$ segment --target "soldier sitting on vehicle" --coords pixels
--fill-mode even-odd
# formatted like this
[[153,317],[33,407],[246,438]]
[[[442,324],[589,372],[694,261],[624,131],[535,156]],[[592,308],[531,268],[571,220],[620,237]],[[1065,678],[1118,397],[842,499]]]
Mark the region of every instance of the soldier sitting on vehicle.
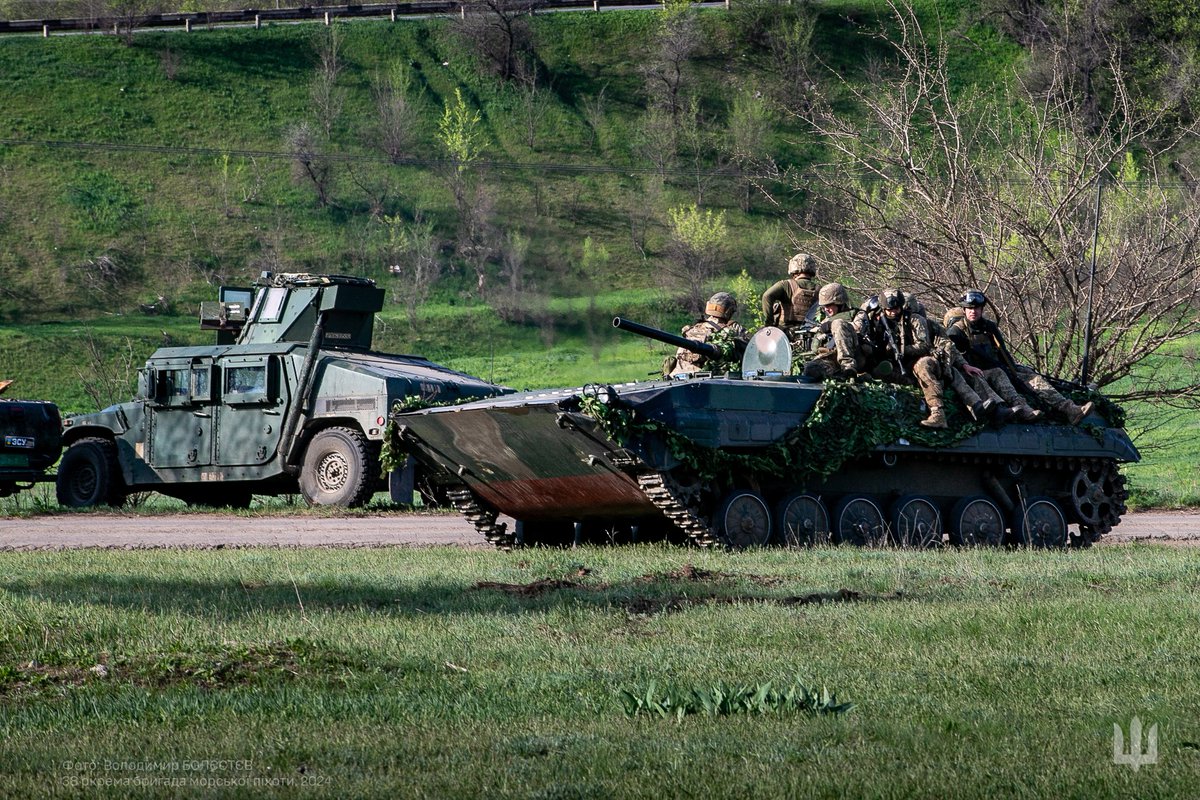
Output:
[[[859,321],[859,333],[871,354],[868,364],[873,374],[893,382],[920,386],[930,414],[920,424],[928,428],[941,429],[948,427],[945,414],[941,370],[938,360],[932,356],[932,339],[928,320],[914,309],[920,306],[910,305],[904,292],[896,287],[880,293],[878,310],[863,315]],[[885,362],[891,369],[880,369]]]
[[820,310],[817,317],[818,331],[813,342],[814,357],[804,367],[803,376],[810,380],[821,380],[829,378],[854,378],[861,372],[865,361],[853,320],[859,312],[850,305],[848,293],[842,284],[834,282],[825,285],[819,290],[818,299]]
[[1044,376],[1025,365],[1017,364],[1008,351],[1003,336],[995,322],[984,318],[984,307],[989,303],[983,292],[973,289],[966,292],[959,301],[964,314],[952,320],[945,331],[964,356],[968,365],[964,371],[971,376],[984,378],[1015,410],[1019,419],[1033,421],[1040,417],[1041,413],[1032,409],[1017,390],[1025,391],[1061,414],[1074,426],[1092,412],[1095,404],[1088,402],[1080,407],[1057,391]]
[[763,316],[767,324],[782,328],[793,342],[799,341],[808,327],[805,323],[817,300],[820,287],[816,280],[816,260],[811,254],[798,253],[790,259],[788,266],[788,278],[775,283],[763,294],[761,299]]
[[[730,292],[717,292],[706,302],[704,318],[682,329],[682,335],[688,339],[699,342],[707,342],[720,332],[739,340],[747,340],[747,332],[743,326],[732,319],[737,310],[737,301]],[[703,371],[709,360],[704,356],[679,347],[673,356],[668,356],[663,365],[663,376],[673,376]]]

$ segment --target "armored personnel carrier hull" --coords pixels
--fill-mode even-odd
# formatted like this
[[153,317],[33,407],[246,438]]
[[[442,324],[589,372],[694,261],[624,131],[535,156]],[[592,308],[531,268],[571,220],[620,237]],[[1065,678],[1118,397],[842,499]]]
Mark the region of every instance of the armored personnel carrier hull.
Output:
[[[849,543],[867,546],[928,546],[940,544],[1066,546],[1092,543],[1120,521],[1127,495],[1118,465],[1140,459],[1126,433],[1094,415],[1082,425],[1012,424],[994,430],[956,418],[955,431],[933,434],[919,427],[919,401],[904,389],[888,385],[810,384],[782,376],[764,379],[703,376],[690,378],[520,394],[394,415],[399,437],[480,533],[498,546],[657,537],[685,539],[702,546],[750,546]],[[515,519],[513,529],[497,520],[501,514]]]

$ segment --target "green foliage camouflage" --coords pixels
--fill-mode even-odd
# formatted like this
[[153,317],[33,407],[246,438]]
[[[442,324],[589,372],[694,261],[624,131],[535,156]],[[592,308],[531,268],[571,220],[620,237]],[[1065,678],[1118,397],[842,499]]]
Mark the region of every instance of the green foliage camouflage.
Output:
[[948,404],[950,428],[942,431],[932,431],[919,425],[925,414],[917,389],[881,383],[860,384],[831,381],[824,383],[823,390],[810,416],[773,446],[753,454],[733,453],[703,446],[662,423],[641,417],[635,409],[601,403],[595,396],[581,396],[579,402],[581,411],[599,422],[609,437],[625,447],[643,438],[659,437],[665,439],[672,455],[705,480],[750,474],[784,478],[800,485],[829,476],[848,461],[866,453],[878,445],[905,439],[909,443],[933,447],[949,447],[986,427],[971,420],[953,404]]

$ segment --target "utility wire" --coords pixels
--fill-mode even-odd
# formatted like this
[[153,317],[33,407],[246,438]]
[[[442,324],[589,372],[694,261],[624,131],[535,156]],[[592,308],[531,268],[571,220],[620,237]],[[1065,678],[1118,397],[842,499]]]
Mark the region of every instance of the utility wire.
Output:
[[[462,166],[503,171],[550,172],[585,174],[600,174],[659,175],[676,177],[741,178],[762,177],[748,174],[736,169],[699,170],[630,165],[623,166],[609,165],[477,160],[464,165],[447,159],[425,158],[407,158],[393,159],[385,156],[365,153],[333,153],[307,154],[287,151],[238,148],[213,148],[107,142],[88,142],[64,140],[41,140],[0,138],[0,145],[64,149],[91,150],[114,153],[119,152],[156,153],[204,158],[233,157],[274,159],[292,161],[304,155],[342,163],[373,163],[385,165],[430,168],[455,168]],[[1109,184],[1110,189],[1133,188],[1194,189],[1196,184],[1183,181],[1162,181],[1140,180],[1131,182],[1121,181]],[[824,171],[833,169],[850,174],[854,171],[841,164],[813,164],[803,168],[800,174]],[[1033,186],[1036,182],[1026,179],[1000,178],[997,182],[1006,186]],[[781,184],[787,181],[786,174],[781,172],[770,181]]]

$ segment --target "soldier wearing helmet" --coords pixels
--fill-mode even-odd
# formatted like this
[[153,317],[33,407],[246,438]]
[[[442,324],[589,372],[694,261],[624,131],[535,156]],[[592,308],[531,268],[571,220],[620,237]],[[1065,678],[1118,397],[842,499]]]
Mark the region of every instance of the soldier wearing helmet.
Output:
[[788,278],[775,283],[763,294],[761,299],[763,315],[768,324],[777,326],[786,331],[793,340],[797,337],[798,329],[805,321],[817,300],[819,285],[816,280],[816,260],[811,254],[797,253],[788,262]]
[[1027,391],[1047,406],[1062,414],[1070,424],[1076,425],[1095,409],[1091,401],[1079,406],[1057,391],[1044,376],[1027,366],[1016,363],[1009,352],[1003,336],[995,322],[984,317],[984,309],[989,302],[985,294],[978,289],[970,289],[960,299],[962,316],[954,319],[947,327],[946,333],[963,355],[967,363],[963,370],[971,377],[985,380],[1010,406],[1019,419],[1026,421],[1037,421],[1043,414],[1031,408],[1020,391]]
[[817,302],[820,307],[817,317],[819,332],[815,343],[815,357],[806,364],[803,375],[812,380],[831,378],[853,378],[863,369],[864,359],[854,321],[858,312],[851,306],[848,293],[843,285],[835,282],[822,286],[818,293]]
[[889,288],[880,293],[878,309],[863,316],[859,321],[858,331],[864,342],[869,343],[874,374],[894,382],[919,385],[930,413],[920,424],[931,429],[945,429],[948,425],[945,414],[941,365],[933,355],[933,336],[928,320],[919,311],[922,307],[917,300],[898,288]]
[[[711,296],[706,303],[704,318],[682,329],[682,335],[689,340],[705,342],[721,331],[739,340],[744,340],[748,337],[745,328],[734,320],[738,305],[733,293],[721,291]],[[707,366],[707,357],[679,347],[674,356],[669,356],[663,366],[664,376],[670,376],[700,372]]]

